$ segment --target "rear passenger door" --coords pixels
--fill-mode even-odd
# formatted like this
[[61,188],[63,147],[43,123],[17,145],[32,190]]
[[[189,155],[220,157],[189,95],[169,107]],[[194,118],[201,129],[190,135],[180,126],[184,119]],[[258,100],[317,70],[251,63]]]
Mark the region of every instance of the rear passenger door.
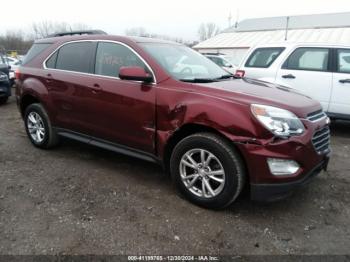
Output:
[[337,49],[335,53],[336,67],[333,77],[333,86],[331,100],[328,112],[339,114],[346,115],[350,118],[350,49]]
[[93,86],[93,62],[96,43],[91,41],[84,41],[80,42],[74,42],[65,44],[49,57],[45,64],[47,69],[45,75],[45,79],[48,92],[52,106],[52,111],[54,119],[54,124],[58,127],[72,130],[76,132],[85,133],[89,126],[82,120],[82,116],[84,113],[82,110],[82,101],[88,100]]
[[275,82],[292,88],[319,101],[322,105],[323,109],[327,112],[331,96],[332,82],[332,76],[330,58],[330,49],[326,48],[306,47],[301,47],[295,49],[289,56],[278,71]]

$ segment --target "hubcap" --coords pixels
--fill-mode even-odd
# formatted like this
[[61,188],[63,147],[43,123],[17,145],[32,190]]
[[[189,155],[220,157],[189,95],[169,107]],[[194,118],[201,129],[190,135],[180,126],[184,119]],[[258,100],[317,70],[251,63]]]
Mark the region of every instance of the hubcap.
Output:
[[212,153],[206,150],[202,149],[192,149],[184,154],[181,159],[179,168],[182,181],[189,191],[196,195],[200,197],[207,198],[211,198],[216,196],[220,194],[224,187],[225,183],[225,174],[224,169],[221,163],[217,157]]
[[27,118],[27,126],[29,133],[31,137],[35,142],[40,143],[44,140],[45,136],[45,130],[44,123],[41,117],[38,113],[34,112],[30,112]]

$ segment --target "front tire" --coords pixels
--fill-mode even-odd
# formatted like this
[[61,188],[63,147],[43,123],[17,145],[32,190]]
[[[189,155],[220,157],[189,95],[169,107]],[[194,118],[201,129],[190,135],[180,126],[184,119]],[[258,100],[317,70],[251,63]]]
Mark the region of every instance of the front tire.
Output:
[[46,111],[42,105],[37,103],[35,103],[30,105],[26,108],[24,116],[25,128],[28,136],[33,145],[39,148],[46,149],[52,148],[57,145],[59,141],[58,136],[52,127],[50,120]]
[[185,138],[178,143],[174,149],[171,157],[170,168],[171,174],[174,182],[179,191],[188,199],[193,203],[206,208],[217,209],[225,208],[229,205],[238,197],[242,190],[245,182],[245,171],[243,162],[237,150],[227,141],[216,134],[208,133],[198,133]]

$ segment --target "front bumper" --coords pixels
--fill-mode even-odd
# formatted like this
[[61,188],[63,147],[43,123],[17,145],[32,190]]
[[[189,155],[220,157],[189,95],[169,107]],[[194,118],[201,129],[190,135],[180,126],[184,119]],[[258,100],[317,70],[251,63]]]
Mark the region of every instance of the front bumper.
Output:
[[[330,148],[321,152],[317,151],[313,143],[313,139],[318,132],[326,127],[329,123],[326,119],[316,122],[312,122],[305,120],[303,122],[306,128],[306,132],[300,136],[294,136],[287,139],[276,139],[272,138],[263,140],[254,140],[254,142],[248,141],[245,143],[236,143],[245,160],[251,188],[251,196],[253,200],[263,201],[270,200],[277,200],[288,196],[293,189],[305,183],[324,169],[328,163],[330,155]],[[267,161],[268,158],[272,158],[290,160],[297,162],[300,168],[297,172],[291,175],[273,175],[270,170]]]
[[303,177],[295,181],[291,182],[272,184],[251,184],[251,199],[254,201],[261,201],[268,202],[277,201],[285,198],[292,194],[295,189],[308,183],[323,170],[326,170],[328,165],[329,159],[329,155],[324,156],[324,160]]

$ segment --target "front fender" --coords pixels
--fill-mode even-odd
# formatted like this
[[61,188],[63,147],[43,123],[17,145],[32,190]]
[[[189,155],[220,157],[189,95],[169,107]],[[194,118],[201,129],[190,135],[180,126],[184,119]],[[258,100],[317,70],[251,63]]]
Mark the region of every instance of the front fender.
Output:
[[264,131],[261,126],[256,124],[256,120],[251,114],[249,105],[241,104],[231,100],[219,98],[204,94],[178,90],[164,89],[157,89],[157,145],[158,155],[162,157],[164,152],[164,148],[170,137],[184,126],[190,124],[194,124],[208,127],[215,130],[234,142],[242,143],[255,141],[255,138],[260,136]]

